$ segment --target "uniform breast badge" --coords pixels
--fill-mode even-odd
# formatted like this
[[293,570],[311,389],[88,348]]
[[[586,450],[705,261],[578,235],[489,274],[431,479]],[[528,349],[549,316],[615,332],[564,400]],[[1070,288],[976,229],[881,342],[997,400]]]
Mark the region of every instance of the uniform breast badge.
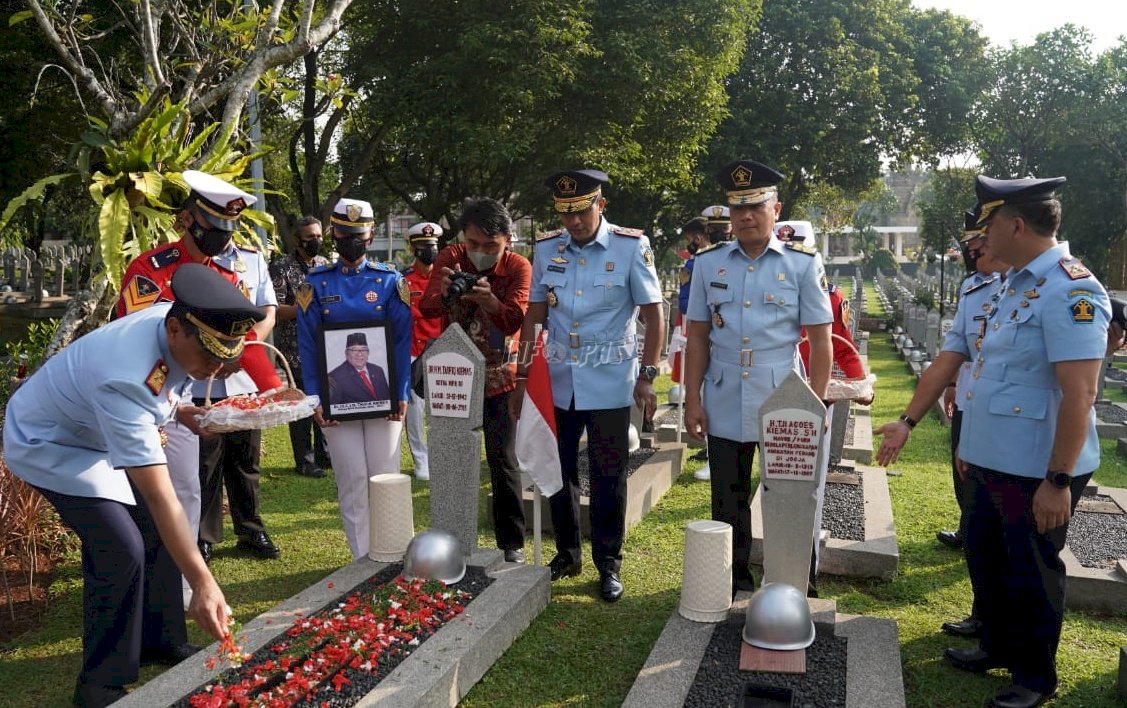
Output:
[[713,305],[713,311],[712,320],[715,327],[719,328],[723,328],[725,323],[723,318],[720,312],[720,304]]
[[169,368],[162,359],[156,362],[154,366],[145,379],[145,384],[154,396],[159,394],[163,388],[166,381]]
[[550,259],[553,263],[560,264],[568,264],[570,261],[562,256],[558,255],[554,256]]
[[299,286],[295,292],[295,302],[303,312],[307,310],[313,299],[314,292],[312,286],[308,283],[304,283]]
[[554,288],[548,288],[547,300],[550,307],[557,307],[559,303],[559,299]]
[[1071,312],[1073,321],[1077,323],[1088,324],[1094,321],[1094,313],[1095,309],[1093,305],[1089,300],[1082,298],[1071,306]]
[[374,291],[369,291],[365,293],[365,300],[370,303],[375,303],[378,299],[378,294]]

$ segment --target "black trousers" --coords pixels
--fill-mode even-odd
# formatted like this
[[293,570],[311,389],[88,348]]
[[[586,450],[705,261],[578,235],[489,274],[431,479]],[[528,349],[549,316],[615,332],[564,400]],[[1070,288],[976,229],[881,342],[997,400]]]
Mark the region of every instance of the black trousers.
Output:
[[503,550],[523,549],[525,534],[525,519],[519,469],[514,463],[512,453],[516,426],[508,414],[508,401],[511,393],[507,392],[498,395],[484,398],[483,430],[487,462],[490,470],[491,487],[493,496],[492,519],[497,547]]
[[580,489],[577,469],[579,439],[586,429],[590,484],[590,516],[593,561],[601,572],[619,572],[622,559],[622,546],[625,533],[625,520],[630,408],[590,410],[576,410],[573,402],[569,409],[554,408],[559,438],[558,446],[563,476],[563,488],[550,498],[552,520],[558,554],[570,557],[573,562],[581,560],[579,512],[580,506]]
[[[1012,672],[1014,683],[1041,693],[1053,692],[1057,685],[1055,658],[1063,620],[1066,579],[1065,569],[1059,555],[1067,537],[1067,524],[1042,534],[1038,532],[1032,509],[1033,495],[1043,480],[1012,475],[971,465],[974,492],[966,542],[968,565],[982,623],[981,649],[998,659]],[[1073,512],[1091,474],[1074,478],[1071,489]]]
[[709,435],[707,439],[707,445],[710,473],[712,519],[730,524],[733,529],[733,582],[751,582],[749,561],[751,546],[751,484],[754,458],[758,442],[738,442]]
[[[967,537],[974,491],[974,482],[969,472],[965,481],[961,478],[957,469],[957,452],[961,433],[962,411],[956,407],[951,420],[951,461],[953,485],[956,501],[960,510],[960,518],[957,532],[960,538],[964,540],[964,556],[966,552],[965,540]],[[977,599],[972,597],[972,605],[969,617],[977,619],[979,615]]]
[[79,681],[90,686],[122,686],[137,681],[141,651],[183,644],[187,639],[180,573],[160,538],[151,515],[138,490],[133,488],[137,504],[133,506],[105,499],[72,496],[37,488],[57,510],[63,522],[77,534],[82,544],[83,602],[83,658]]
[[261,430],[228,432],[199,439],[200,459],[201,511],[199,539],[215,544],[223,540],[222,490],[225,485],[235,534],[239,536],[248,536],[265,530],[259,511],[260,496],[259,491]]
[[[315,424],[313,417],[310,416],[290,423],[288,425],[295,466],[299,469],[315,466],[320,467],[331,467],[324,436],[319,426]],[[304,383],[300,369],[294,368],[293,373],[295,381],[294,385],[298,388],[304,390]]]

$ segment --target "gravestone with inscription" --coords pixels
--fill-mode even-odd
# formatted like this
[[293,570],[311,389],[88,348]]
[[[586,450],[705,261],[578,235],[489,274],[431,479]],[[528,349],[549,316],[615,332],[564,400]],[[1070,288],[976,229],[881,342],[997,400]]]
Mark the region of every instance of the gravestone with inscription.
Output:
[[425,397],[429,419],[428,452],[430,460],[430,499],[433,528],[449,531],[458,538],[466,555],[473,555],[477,547],[478,502],[481,472],[481,444],[479,431],[482,425],[485,370],[485,359],[459,325],[454,323],[424,353]]
[[761,487],[763,516],[764,583],[781,582],[794,586],[805,594],[808,586],[812,547],[820,524],[821,500],[825,482],[827,452],[825,441],[826,408],[801,377],[792,371],[783,382],[761,406],[759,418]]

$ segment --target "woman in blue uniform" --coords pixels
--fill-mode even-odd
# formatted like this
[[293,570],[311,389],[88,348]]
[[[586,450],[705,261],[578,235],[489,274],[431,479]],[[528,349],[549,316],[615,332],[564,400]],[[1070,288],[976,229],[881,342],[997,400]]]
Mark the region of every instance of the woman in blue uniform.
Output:
[[317,407],[313,417],[324,431],[337,482],[338,498],[345,532],[354,559],[368,555],[369,544],[368,478],[373,475],[400,471],[400,437],[408,400],[411,360],[410,353],[412,325],[409,287],[392,265],[367,260],[365,252],[372,239],[374,215],[370,204],[361,200],[340,199],[330,220],[333,243],[340,257],[335,263],[311,270],[295,297],[298,308],[298,345],[301,360],[310,373],[305,378],[306,393],[320,396],[323,403],[330,392],[322,389],[321,372],[327,370],[320,343],[325,324],[387,322],[392,328],[393,340],[388,352],[392,412],[387,417],[340,421],[326,416],[326,406]]

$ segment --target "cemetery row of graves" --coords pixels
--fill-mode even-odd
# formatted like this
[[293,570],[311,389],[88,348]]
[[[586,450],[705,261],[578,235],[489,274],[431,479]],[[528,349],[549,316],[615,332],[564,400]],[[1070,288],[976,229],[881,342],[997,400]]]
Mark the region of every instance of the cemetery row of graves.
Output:
[[[854,336],[867,366],[878,378],[876,400],[835,419],[825,448],[826,502],[821,526],[819,598],[808,603],[816,639],[802,654],[801,672],[788,660],[751,664],[740,635],[750,595],[740,592],[729,605],[699,588],[716,564],[699,562],[710,542],[699,523],[710,517],[709,484],[693,479],[699,450],[680,428],[679,409],[665,403],[669,376],[659,378],[660,408],[652,431],[641,431],[631,462],[623,600],[610,605],[597,600],[598,575],[587,556],[581,575],[549,584],[545,567],[506,565],[494,548],[488,517],[489,489],[475,437],[465,426],[439,420],[440,439],[461,442],[431,456],[431,480],[398,484],[414,532],[433,526],[451,528],[473,552],[468,561],[474,594],[463,613],[405,652],[394,667],[369,684],[344,671],[323,688],[337,700],[350,693],[358,705],[688,705],[741,705],[744,695],[793,696],[796,705],[981,706],[1009,681],[1002,672],[967,676],[942,662],[943,647],[962,643],[939,632],[941,622],[965,617],[971,592],[962,557],[935,542],[935,531],[953,527],[957,514],[950,481],[948,430],[939,414],[921,422],[900,462],[890,470],[872,467],[872,428],[899,415],[911,394],[913,382],[934,357],[957,303],[957,279],[933,269],[914,274],[830,274],[852,305]],[[294,476],[285,430],[272,428],[265,437],[262,511],[283,556],[271,562],[241,557],[232,538],[216,546],[213,568],[242,626],[237,636],[245,652],[270,651],[282,633],[379,573],[394,573],[395,561],[349,560],[331,480]],[[1104,460],[1078,513],[1065,555],[1070,577],[1068,613],[1059,658],[1062,682],[1055,705],[1114,706],[1127,699],[1127,609],[1127,459],[1117,448],[1127,445],[1127,426],[1114,418],[1126,379],[1112,361],[1100,415]],[[59,564],[42,627],[11,642],[0,656],[0,689],[18,705],[62,705],[69,696],[69,680],[79,664],[80,575],[74,555]],[[226,667],[208,668],[202,656],[172,669],[144,668],[139,686],[122,705],[188,705],[186,696],[220,680]],[[764,496],[757,469],[753,517],[753,560],[779,568],[778,534],[779,510]],[[544,557],[553,553],[546,503],[542,505]],[[537,499],[530,488],[525,500],[531,527]],[[404,473],[411,473],[410,454],[404,453]]]

